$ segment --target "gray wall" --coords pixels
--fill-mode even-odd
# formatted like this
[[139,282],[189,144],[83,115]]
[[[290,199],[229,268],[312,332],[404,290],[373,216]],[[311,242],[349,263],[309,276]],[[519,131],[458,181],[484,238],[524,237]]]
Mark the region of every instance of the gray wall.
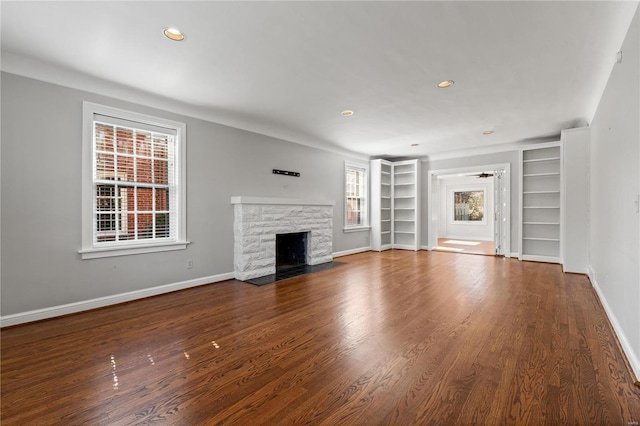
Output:
[[638,10],[622,47],[623,63],[615,65],[591,125],[590,150],[590,252],[589,259],[591,274],[601,293],[619,325],[618,334],[624,347],[626,340],[633,353],[626,352],[639,375],[640,373],[640,287],[640,216],[637,212],[635,202],[640,190],[640,80],[640,35]]
[[[2,144],[1,175],[2,259],[1,272],[2,294],[1,313],[7,315],[50,307],[226,273],[233,272],[233,209],[229,198],[234,195],[251,196],[300,197],[335,200],[333,252],[369,247],[369,232],[343,233],[343,165],[345,159],[356,159],[184,116],[9,74],[3,72],[1,82]],[[81,260],[77,251],[81,248],[81,154],[82,104],[84,100],[184,122],[187,126],[187,237],[192,243],[187,250],[87,260]],[[301,172],[301,178],[272,175],[272,168]],[[193,269],[186,270],[186,259],[193,259]]]
[[515,253],[519,251],[519,199],[520,195],[519,182],[519,175],[520,171],[519,162],[519,154],[517,150],[465,157],[455,158],[424,162],[422,168],[422,186],[423,190],[422,205],[422,245],[427,246],[429,239],[427,224],[427,208],[428,198],[427,194],[428,176],[428,172],[432,171],[490,165],[510,163],[510,186],[511,198],[510,202],[511,214],[511,245],[510,249],[511,253]]

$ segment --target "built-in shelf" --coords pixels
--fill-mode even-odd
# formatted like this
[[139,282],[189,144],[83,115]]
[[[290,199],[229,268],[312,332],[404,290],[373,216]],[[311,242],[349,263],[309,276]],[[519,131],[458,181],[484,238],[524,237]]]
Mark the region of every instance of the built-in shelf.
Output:
[[521,230],[520,259],[559,263],[561,259],[561,237],[562,233],[561,218],[562,203],[561,184],[561,147],[559,142],[538,144],[521,150],[521,178],[520,185],[522,189],[521,204]]
[[420,250],[420,229],[419,225],[420,193],[420,160],[410,160],[394,162],[380,159],[371,161],[370,165],[371,199],[371,249],[379,251],[394,248],[416,250]]
[[524,177],[534,177],[553,176],[558,176],[561,174],[558,172],[551,172],[547,173],[536,173],[526,174],[522,176]]
[[523,163],[542,162],[544,162],[555,161],[560,160],[560,157],[551,157],[547,158],[543,158],[529,159],[523,160]]
[[557,190],[552,190],[550,191],[526,191],[522,193],[524,194],[558,194],[561,192]]

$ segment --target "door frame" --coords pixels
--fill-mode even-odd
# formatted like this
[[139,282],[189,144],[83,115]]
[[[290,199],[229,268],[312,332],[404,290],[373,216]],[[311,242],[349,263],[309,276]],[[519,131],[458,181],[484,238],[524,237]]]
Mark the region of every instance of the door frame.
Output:
[[510,247],[511,243],[511,164],[508,163],[496,164],[482,165],[450,169],[429,170],[427,178],[427,207],[426,211],[427,235],[427,246],[422,248],[432,251],[437,245],[437,234],[433,231],[438,229],[438,216],[434,217],[434,206],[437,212],[440,203],[439,199],[434,202],[433,191],[434,182],[437,183],[438,176],[476,173],[500,170],[504,171],[504,193],[502,215],[505,220],[505,229],[503,253],[506,258],[511,257]]

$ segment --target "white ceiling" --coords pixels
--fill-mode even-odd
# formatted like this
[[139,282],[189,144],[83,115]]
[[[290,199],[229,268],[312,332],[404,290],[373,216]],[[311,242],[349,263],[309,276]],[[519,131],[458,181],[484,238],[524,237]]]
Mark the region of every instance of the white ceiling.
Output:
[[[299,143],[372,156],[430,156],[458,150],[473,152],[480,147],[556,137],[562,129],[590,123],[638,2],[484,2],[186,2],[182,1],[144,2],[1,2],[2,70],[145,103],[145,99],[164,99],[164,108]],[[171,42],[162,35],[163,27],[178,27],[187,35],[184,42]],[[456,82],[451,89],[438,89],[436,83],[450,78]],[[356,112],[351,118],[339,115],[346,108]],[[494,135],[482,136],[483,130],[495,130]]]

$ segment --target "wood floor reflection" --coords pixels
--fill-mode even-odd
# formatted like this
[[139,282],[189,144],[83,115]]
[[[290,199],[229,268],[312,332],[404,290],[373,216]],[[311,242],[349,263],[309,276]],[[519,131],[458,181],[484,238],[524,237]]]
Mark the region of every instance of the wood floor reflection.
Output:
[[160,423],[186,425],[221,424],[256,425],[321,424],[325,425],[524,424],[602,424],[625,425],[640,421],[640,397],[602,309],[586,277],[562,273],[560,266],[487,256],[459,256],[441,252],[414,252],[394,250],[341,257],[342,266],[260,287],[232,280],[88,312],[2,330],[1,381],[2,425],[88,424],[117,425]]
[[465,240],[445,238],[438,238],[438,245],[433,249],[439,251],[443,251],[466,254],[495,255],[494,245],[494,241],[485,241],[469,239],[470,240]]

